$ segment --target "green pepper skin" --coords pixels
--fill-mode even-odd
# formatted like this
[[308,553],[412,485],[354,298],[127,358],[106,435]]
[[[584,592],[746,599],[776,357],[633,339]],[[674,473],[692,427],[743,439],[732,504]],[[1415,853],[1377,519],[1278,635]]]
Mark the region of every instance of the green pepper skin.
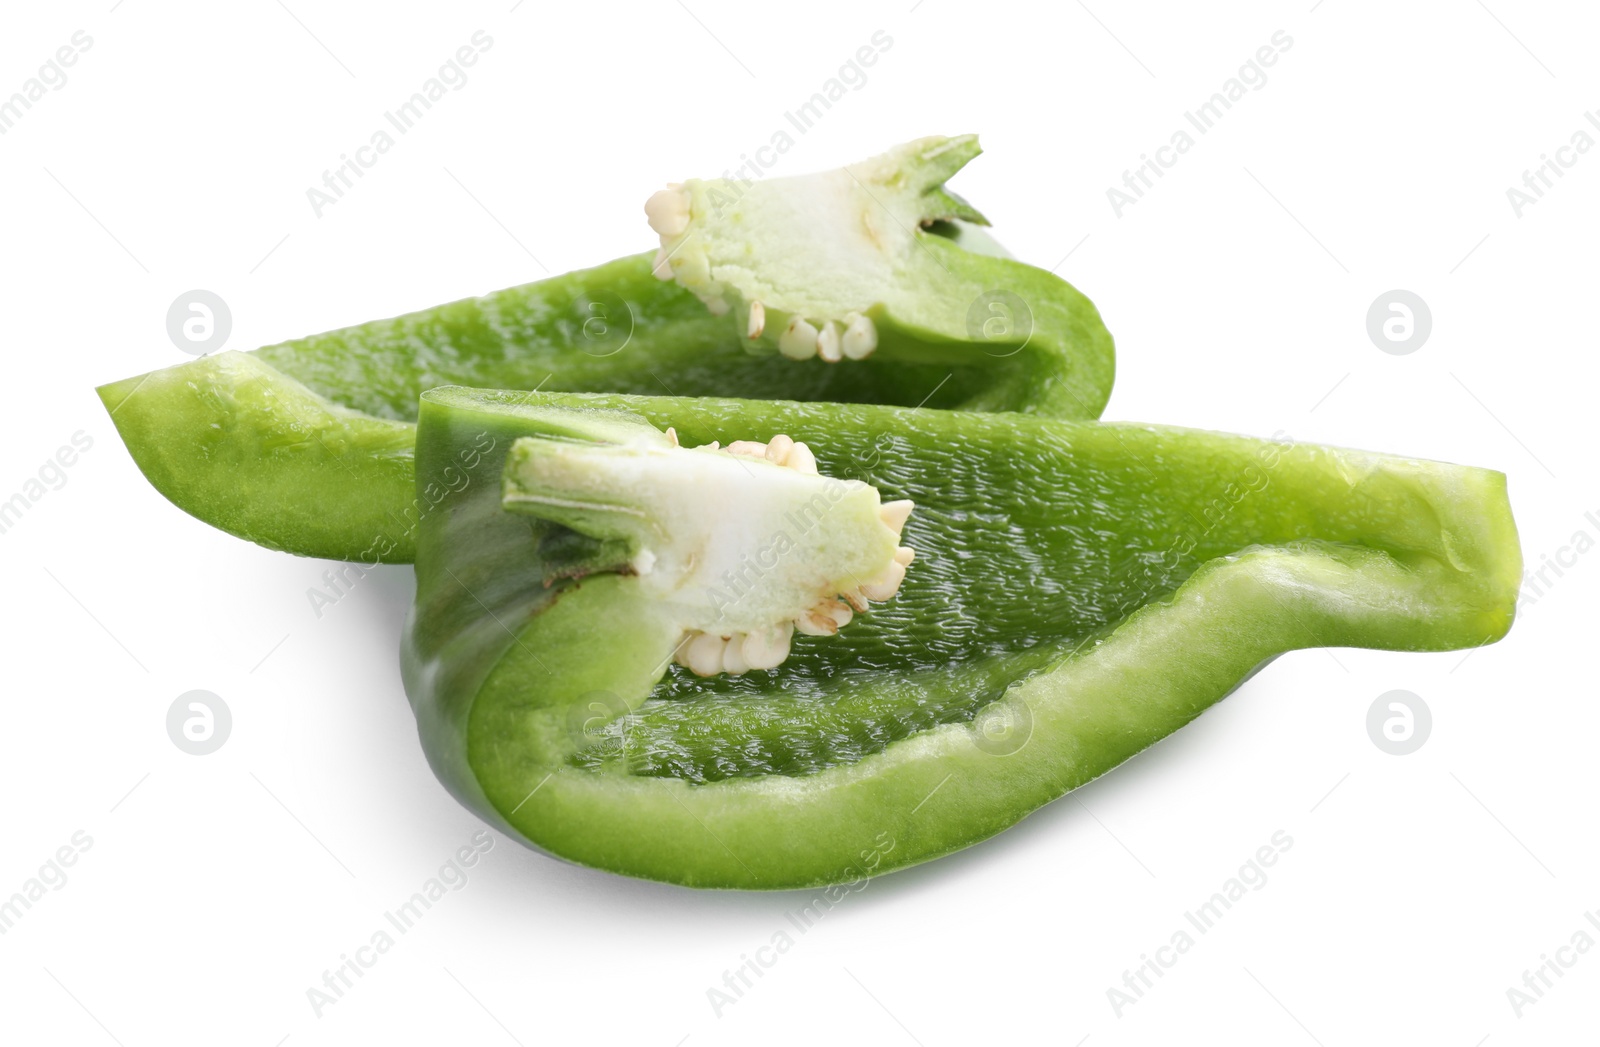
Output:
[[[423,397],[418,446],[418,498],[428,505],[420,529],[416,601],[407,626],[401,663],[423,744],[436,773],[461,801],[513,836],[577,864],[694,887],[780,889],[838,883],[936,858],[991,836],[1183,726],[1278,654],[1318,645],[1434,652],[1491,643],[1511,625],[1522,560],[1501,474],[1481,469],[1187,430],[867,406],[504,393],[442,388]],[[685,445],[786,434],[810,444],[825,475],[868,480],[887,498],[916,500],[904,538],[918,553],[899,594],[828,638],[797,637],[789,660],[773,671],[700,679],[669,663],[676,637],[626,573],[565,579],[584,555],[572,532],[502,509],[500,470],[517,437],[552,434],[544,406],[624,409],[677,432]]]
[[[789,360],[746,336],[745,320],[732,312],[715,317],[693,293],[652,275],[652,254],[641,255],[422,311],[241,353],[226,352],[103,386],[98,391],[132,456],[151,484],[186,512],[242,538],[296,554],[371,562],[411,562],[415,513],[409,442],[421,392],[441,385],[893,404],[1096,419],[1109,399],[1114,370],[1112,340],[1093,305],[1063,279],[1008,258],[984,231],[965,221],[941,219],[912,231],[913,245],[892,309],[882,304],[864,309],[877,325],[878,350],[864,361]],[[1026,321],[993,333],[985,295],[996,290],[1026,304]],[[934,184],[978,153],[975,140],[961,139],[937,172],[922,172]],[[953,198],[935,191],[928,206]]]

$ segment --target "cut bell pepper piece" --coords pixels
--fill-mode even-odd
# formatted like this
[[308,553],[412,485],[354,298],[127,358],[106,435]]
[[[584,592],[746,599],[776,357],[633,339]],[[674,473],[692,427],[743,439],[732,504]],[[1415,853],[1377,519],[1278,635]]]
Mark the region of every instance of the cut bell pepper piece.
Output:
[[[687,263],[709,242],[726,255],[748,246],[751,257],[737,275],[772,299],[767,329],[752,328],[750,302],[730,310],[725,299],[652,275],[657,260],[649,253],[391,319],[377,321],[243,353],[225,352],[103,386],[98,391],[133,458],[153,486],[186,512],[242,538],[297,554],[369,562],[411,562],[416,514],[411,450],[418,396],[441,385],[879,403],[1096,418],[1109,398],[1113,375],[1113,343],[1092,303],[1055,275],[1010,259],[974,223],[982,217],[943,188],[943,181],[979,152],[975,137],[922,139],[875,160],[830,174],[759,183],[725,212],[705,195],[698,213],[686,212],[676,259]],[[844,325],[816,312],[808,359],[792,359],[794,338],[779,344],[795,308],[837,308]],[[857,297],[836,288],[834,269],[845,258],[876,278]],[[789,283],[809,264],[824,297],[781,293],[769,282]],[[818,211],[816,182],[856,187]],[[868,220],[881,226],[881,239],[859,235]],[[817,352],[817,339],[839,351],[830,362]],[[862,359],[842,359],[859,352],[870,329],[872,347]]]
[[[1363,452],[1179,429],[884,407],[438,389],[423,396],[418,441],[418,586],[403,645],[403,672],[426,754],[439,777],[463,803],[512,836],[571,862],[696,887],[779,889],[838,883],[936,858],[991,836],[1182,727],[1280,653],[1322,645],[1434,652],[1494,642],[1512,623],[1522,560],[1501,473]],[[725,588],[752,592],[740,630],[790,614],[797,601],[763,571],[794,580],[812,563],[818,593],[884,563],[864,516],[835,520],[845,538],[809,544],[790,489],[755,476],[746,498],[730,497],[736,476],[705,481],[693,446],[776,438],[806,443],[821,476],[866,485],[880,507],[915,502],[897,540],[917,551],[893,598],[860,611],[833,636],[796,634],[781,664],[702,676],[680,663],[687,630],[716,631],[688,574],[653,577],[655,565],[690,551],[731,562]],[[717,515],[693,507],[698,492],[716,492]]]

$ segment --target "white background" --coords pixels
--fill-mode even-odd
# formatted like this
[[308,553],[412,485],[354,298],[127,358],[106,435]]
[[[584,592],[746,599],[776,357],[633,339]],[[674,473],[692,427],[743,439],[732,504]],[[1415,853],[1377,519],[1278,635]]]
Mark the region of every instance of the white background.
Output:
[[[80,28],[94,45],[0,141],[0,264],[8,386],[0,445],[0,500],[15,493],[80,429],[94,445],[0,542],[7,663],[0,896],[18,889],[79,829],[94,841],[69,874],[0,939],[0,1019],[8,1042],[259,1045],[382,1042],[719,1044],[814,1042],[977,1043],[1553,1044],[1592,1034],[1600,990],[1599,949],[1518,1018],[1506,993],[1597,910],[1595,604],[1600,557],[1582,555],[1524,608],[1508,640],[1466,656],[1309,651],[1283,658],[1184,732],[986,845],[870,884],[819,922],[720,1018],[706,991],[788,924],[807,896],[697,893],[564,866],[498,837],[465,888],[442,901],[338,1003],[316,1016],[306,994],[479,828],[428,773],[398,677],[395,640],[411,589],[409,568],[384,569],[317,619],[306,596],[328,565],[255,549],[184,516],[142,481],[91,387],[186,359],[166,337],[165,310],[180,292],[206,287],[231,304],[238,350],[482,292],[652,247],[639,205],[662,182],[734,168],[880,28],[893,46],[770,173],[833,167],[922,134],[980,131],[988,152],[955,180],[1018,257],[1057,270],[1097,301],[1118,341],[1118,385],[1106,417],[1272,434],[1484,465],[1506,471],[1530,567],[1600,530],[1594,469],[1596,155],[1587,155],[1519,218],[1505,194],[1600,108],[1592,51],[1598,20],[1580,4],[1453,0],[1201,4],[856,2],[766,9],[725,0],[661,0],[620,7],[507,0],[442,5],[103,1],[10,7],[0,34],[0,97],[15,90]],[[464,88],[449,95],[337,205],[316,218],[305,193],[479,28],[494,40]],[[1269,877],[1120,1018],[1107,992],[1280,828],[1295,841]],[[1121,218],[1105,195],[1280,28],[1294,40],[1268,76]],[[235,721],[222,750],[194,758],[169,742],[164,718],[176,695],[198,687],[223,696]],[[1433,735],[1415,755],[1388,756],[1366,736],[1367,707],[1395,687],[1416,692],[1433,710]],[[1432,307],[1432,337],[1405,357],[1379,352],[1365,331],[1368,306],[1393,287],[1415,291]]]

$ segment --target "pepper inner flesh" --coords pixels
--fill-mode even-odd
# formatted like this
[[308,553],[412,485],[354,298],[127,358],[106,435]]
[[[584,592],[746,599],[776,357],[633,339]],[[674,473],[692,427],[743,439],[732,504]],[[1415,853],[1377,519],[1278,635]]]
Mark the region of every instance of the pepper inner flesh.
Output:
[[[1324,551],[1334,559],[1378,556],[1408,569],[1452,573],[1449,532],[1406,535],[1407,513],[1424,507],[1431,483],[1425,470],[1410,475],[1400,459],[1207,434],[1097,426],[1022,433],[1009,453],[1002,420],[983,436],[992,446],[929,454],[929,434],[854,433],[836,417],[819,456],[826,473],[869,479],[885,500],[907,498],[918,503],[902,538],[919,553],[896,599],[860,615],[835,637],[795,636],[788,659],[778,668],[704,679],[676,665],[668,667],[643,704],[588,731],[565,763],[594,772],[707,782],[772,775],[804,776],[856,761],[939,724],[967,723],[1014,687],[1090,647],[1136,610],[1160,604],[1206,563],[1269,546]],[[1350,478],[1358,496],[1317,491],[1319,473]],[[675,417],[692,430],[707,424],[681,405]],[[787,414],[815,410],[781,404]]]

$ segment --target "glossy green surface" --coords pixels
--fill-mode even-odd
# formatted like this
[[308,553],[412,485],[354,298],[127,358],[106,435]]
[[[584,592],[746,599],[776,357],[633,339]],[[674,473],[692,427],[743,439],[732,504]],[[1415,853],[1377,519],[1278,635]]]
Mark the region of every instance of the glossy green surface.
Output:
[[[790,888],[855,879],[870,852],[878,872],[926,860],[988,837],[1179,728],[1277,654],[1317,645],[1436,651],[1495,641],[1510,627],[1521,559],[1500,473],[1342,450],[1175,429],[877,407],[434,390],[422,399],[418,487],[439,497],[420,527],[417,598],[404,645],[404,674],[429,760],[453,793],[492,822],[565,859],[631,875],[708,887]],[[499,473],[515,438],[547,432],[540,405],[622,407],[676,430],[685,445],[786,433],[811,445],[825,474],[871,481],[885,497],[917,501],[904,537],[918,555],[897,598],[860,615],[835,638],[796,637],[792,657],[775,671],[702,680],[669,663],[677,632],[628,575],[559,580],[590,551],[570,532],[502,509]]]

